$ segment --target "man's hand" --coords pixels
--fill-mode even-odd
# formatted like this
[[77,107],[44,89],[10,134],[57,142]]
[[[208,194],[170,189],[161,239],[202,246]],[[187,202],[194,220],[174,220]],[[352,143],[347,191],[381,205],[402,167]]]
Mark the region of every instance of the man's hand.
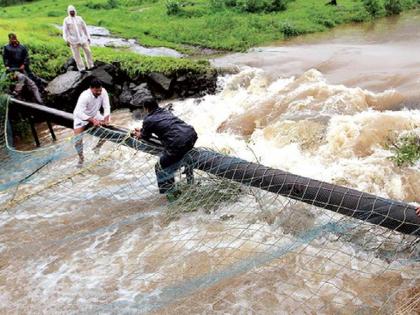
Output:
[[110,115],[109,115],[107,116],[106,116],[102,122],[102,123],[106,125],[110,123]]
[[97,119],[93,118],[90,118],[88,121],[92,124],[94,125],[92,126],[99,126],[101,125],[101,121]]
[[23,63],[19,68],[20,71],[24,71],[25,67],[25,66]]
[[420,206],[416,208],[416,213],[419,217],[420,216]]
[[141,139],[141,130],[140,128],[136,128],[131,132],[131,136],[137,139]]

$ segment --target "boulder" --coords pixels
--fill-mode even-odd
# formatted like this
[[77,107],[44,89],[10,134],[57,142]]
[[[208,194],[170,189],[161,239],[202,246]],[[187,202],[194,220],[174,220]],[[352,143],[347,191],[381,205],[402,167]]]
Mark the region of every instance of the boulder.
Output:
[[171,87],[171,84],[173,79],[169,78],[166,76],[160,73],[153,72],[148,75],[148,77],[149,81],[153,84],[151,85],[156,85],[160,88],[166,92],[169,92]]
[[131,107],[137,108],[142,107],[143,107],[145,101],[148,100],[153,99],[154,97],[147,84],[143,83],[133,89],[134,94],[133,94],[131,99],[130,102]]
[[79,85],[85,75],[77,71],[70,71],[58,76],[49,83],[45,89],[48,94],[53,96],[65,94],[74,89]]

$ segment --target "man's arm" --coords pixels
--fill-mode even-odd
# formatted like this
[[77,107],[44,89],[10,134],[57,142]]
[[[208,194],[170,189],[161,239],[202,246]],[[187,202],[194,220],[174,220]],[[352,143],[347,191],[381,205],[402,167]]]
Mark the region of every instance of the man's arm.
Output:
[[88,41],[90,45],[91,39],[89,33],[87,29],[86,23],[84,21],[82,17],[79,17],[82,23],[82,28],[88,40]]
[[102,91],[103,97],[103,101],[102,106],[104,110],[104,121],[105,123],[109,123],[110,121],[110,114],[111,110],[110,105],[109,96],[106,90],[107,89],[103,89],[103,93]]
[[7,70],[9,67],[9,52],[6,45],[5,47],[4,45],[3,50],[3,61],[4,65],[6,68]]
[[143,121],[143,125],[140,131],[141,137],[143,139],[147,140],[151,138],[153,132],[152,129],[152,124],[146,117]]
[[28,51],[26,47],[22,45],[22,49],[24,58],[23,63],[24,66],[28,66],[30,62]]
[[63,34],[62,36],[65,42],[69,45],[68,36],[69,35],[68,32],[66,20],[66,17],[63,22]]

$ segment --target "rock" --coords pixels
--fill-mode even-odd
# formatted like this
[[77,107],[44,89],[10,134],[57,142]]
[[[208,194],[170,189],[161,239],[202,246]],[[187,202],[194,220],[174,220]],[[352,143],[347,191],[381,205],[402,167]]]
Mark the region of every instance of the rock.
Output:
[[65,73],[61,75],[60,75],[50,82],[45,89],[49,95],[61,95],[66,93],[74,89],[79,85],[81,81],[83,76],[86,76],[77,71],[69,71]]
[[105,66],[101,66],[97,68],[90,71],[88,71],[88,73],[90,77],[94,77],[100,80],[103,84],[106,89],[108,89],[112,88],[114,81],[113,83],[113,78],[105,69],[104,70]]
[[129,88],[127,83],[125,83],[123,87],[122,93],[119,96],[119,101],[121,106],[126,107],[130,106],[130,102],[132,97],[132,94]]
[[145,101],[148,100],[153,99],[154,97],[152,93],[149,89],[146,83],[143,83],[132,90],[135,91],[135,92],[131,99],[130,104],[132,106],[137,108],[139,107],[143,107]]
[[74,70],[77,71],[77,66],[75,61],[73,57],[70,57],[65,63],[63,66],[64,71],[70,71]]
[[157,73],[153,72],[149,74],[148,77],[152,83],[157,85],[161,88],[166,92],[169,92],[171,86],[172,80],[172,79],[167,77],[164,75],[160,73]]

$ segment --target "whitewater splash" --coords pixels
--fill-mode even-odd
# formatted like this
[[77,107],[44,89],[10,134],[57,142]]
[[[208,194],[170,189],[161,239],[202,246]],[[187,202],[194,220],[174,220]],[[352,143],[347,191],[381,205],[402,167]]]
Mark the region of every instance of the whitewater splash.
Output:
[[[227,184],[207,177],[199,172],[195,175],[205,188],[187,192],[199,201],[192,209],[187,196],[171,205],[158,195],[153,168],[156,158],[112,143],[106,143],[99,157],[90,150],[97,142],[86,135],[86,170],[76,171],[73,143],[65,141],[55,146],[53,150],[38,151],[36,158],[50,157],[52,152],[62,152],[29,180],[0,193],[0,200],[5,201],[27,194],[31,195],[0,213],[0,311],[6,313],[103,313],[108,314],[169,313],[294,313],[415,312],[419,298],[419,251],[415,239],[266,192],[244,187],[232,189],[236,195],[232,198],[220,193],[227,190]],[[420,110],[393,110],[403,99],[393,90],[378,93],[328,83],[320,72],[312,69],[300,76],[273,80],[261,70],[246,68],[238,74],[221,78],[219,93],[199,99],[174,102],[174,112],[196,127],[199,135],[198,145],[292,172],[411,202],[419,202],[419,166],[398,168],[387,158],[392,154],[386,146],[389,137],[394,138],[408,132],[419,132]],[[118,124],[138,126],[127,111],[114,114],[113,120]],[[28,152],[21,164],[25,165],[36,156]]]
[[198,103],[194,100],[175,103],[175,112],[187,120],[198,129],[200,136],[198,145],[216,148],[226,153],[235,153],[248,160],[257,160],[263,164],[320,180],[344,185],[383,196],[413,202],[420,202],[420,178],[419,165],[400,169],[388,158],[393,154],[387,146],[400,136],[409,133],[420,134],[420,110],[395,110],[405,98],[395,90],[389,90],[379,93],[375,93],[359,88],[352,88],[328,83],[318,70],[310,70],[298,77],[272,80],[261,69],[247,68],[238,74],[223,79],[223,88],[219,94],[207,96]]

